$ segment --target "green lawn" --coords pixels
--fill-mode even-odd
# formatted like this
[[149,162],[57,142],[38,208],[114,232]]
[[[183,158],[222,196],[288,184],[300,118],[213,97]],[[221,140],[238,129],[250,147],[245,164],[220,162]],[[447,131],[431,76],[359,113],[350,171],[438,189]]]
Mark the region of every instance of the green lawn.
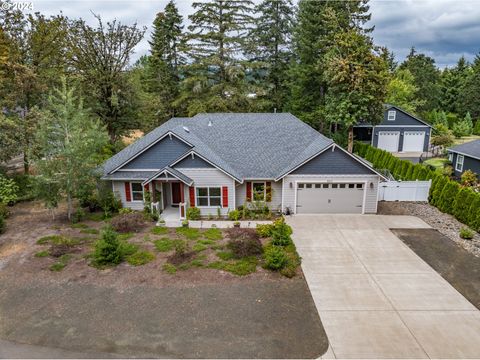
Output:
[[433,167],[437,168],[441,168],[445,165],[444,164],[448,162],[448,159],[444,158],[439,158],[439,157],[437,158],[432,158],[425,161],[424,160],[424,164],[433,166]]
[[461,144],[475,140],[480,139],[480,136],[478,135],[472,135],[468,136],[460,138],[455,138],[454,143],[454,145],[458,145]]

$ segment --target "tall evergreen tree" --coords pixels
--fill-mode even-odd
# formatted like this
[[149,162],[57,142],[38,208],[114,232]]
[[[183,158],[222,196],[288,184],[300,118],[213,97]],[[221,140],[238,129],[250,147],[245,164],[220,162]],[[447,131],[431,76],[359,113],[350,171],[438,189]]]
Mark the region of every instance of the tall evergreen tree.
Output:
[[365,23],[370,19],[368,0],[338,1],[321,1],[299,0],[296,22],[293,32],[293,46],[296,57],[290,70],[290,92],[287,109],[297,115],[304,121],[321,131],[326,130],[326,123],[324,114],[325,96],[327,92],[327,84],[323,75],[325,67],[325,55],[335,43],[335,36],[339,33],[352,29],[361,33],[370,33],[373,28],[364,28]]
[[470,71],[470,67],[464,56],[462,56],[457,63],[456,66],[450,69],[446,69],[442,72],[440,85],[441,89],[441,108],[446,111],[462,115],[464,112],[462,108],[462,103],[460,98],[460,94],[464,86]]
[[424,54],[418,53],[412,48],[405,61],[400,65],[400,69],[408,69],[415,79],[415,85],[418,89],[418,96],[420,100],[424,101],[424,105],[420,106],[418,109],[419,112],[427,112],[439,107],[440,101],[440,72],[436,66],[433,58],[429,57]]
[[196,10],[189,18],[191,22],[189,29],[188,54],[192,61],[185,73],[186,79],[183,83],[183,92],[177,103],[189,102],[187,114],[192,115],[200,111],[245,111],[248,104],[248,91],[245,86],[245,69],[237,55],[243,53],[246,37],[252,24],[253,3],[249,0],[211,0],[206,2],[194,2],[192,6]]
[[266,99],[265,110],[271,111],[275,108],[280,110],[284,105],[286,94],[286,73],[291,55],[291,32],[293,25],[293,16],[294,8],[291,0],[265,0],[256,6],[255,12],[259,15],[255,19],[255,25],[250,34],[249,39],[249,47],[247,51],[250,56],[252,61],[260,63],[257,70],[261,91],[256,91],[260,101],[262,95]]
[[146,91],[150,93],[157,109],[154,114],[154,123],[150,126],[157,126],[164,121],[176,115],[178,110],[174,105],[174,101],[178,97],[180,80],[179,73],[179,67],[185,64],[184,50],[185,40],[182,23],[183,19],[178,10],[174,2],[170,1],[166,6],[164,11],[157,14],[153,24],[153,29],[151,41],[149,41],[151,48],[151,55],[146,63],[143,63],[145,72],[141,82],[146,86]]
[[460,93],[461,105],[462,109],[465,113],[469,112],[472,118],[476,119],[480,119],[480,52],[475,58],[471,68],[471,70]]

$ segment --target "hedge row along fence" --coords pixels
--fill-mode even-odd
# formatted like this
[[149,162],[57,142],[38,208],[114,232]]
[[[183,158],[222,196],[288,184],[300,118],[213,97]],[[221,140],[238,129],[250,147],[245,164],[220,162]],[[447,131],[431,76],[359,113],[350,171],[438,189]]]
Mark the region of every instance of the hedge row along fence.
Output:
[[452,180],[447,176],[441,173],[441,170],[436,170],[428,166],[420,164],[413,164],[409,161],[400,159],[394,156],[389,152],[376,148],[364,143],[356,142],[354,148],[355,153],[373,164],[375,168],[380,170],[387,169],[398,180],[411,181],[432,179],[432,183],[429,194],[429,203],[443,212],[453,215],[461,222],[480,233],[480,194],[475,192],[469,187],[463,187],[457,182]]

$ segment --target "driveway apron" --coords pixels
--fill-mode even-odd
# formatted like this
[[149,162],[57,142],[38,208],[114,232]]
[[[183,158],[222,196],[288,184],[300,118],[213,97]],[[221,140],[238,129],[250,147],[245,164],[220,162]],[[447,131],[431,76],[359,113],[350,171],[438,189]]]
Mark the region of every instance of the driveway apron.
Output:
[[293,228],[293,239],[302,258],[302,268],[331,345],[323,358],[480,358],[480,312],[446,281],[391,232],[389,228],[430,228],[419,218],[409,216],[352,215],[298,215],[289,217],[287,221]]

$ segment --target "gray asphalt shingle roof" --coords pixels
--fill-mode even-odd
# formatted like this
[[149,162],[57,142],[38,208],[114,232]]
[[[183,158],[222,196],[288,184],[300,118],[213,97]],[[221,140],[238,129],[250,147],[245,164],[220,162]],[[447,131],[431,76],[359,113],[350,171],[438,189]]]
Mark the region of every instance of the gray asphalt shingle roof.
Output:
[[452,147],[453,148],[447,149],[450,151],[457,152],[470,156],[477,158],[480,158],[480,139],[479,139]]
[[152,176],[157,172],[153,171],[118,171],[111,174],[104,175],[102,179],[109,180],[140,180],[148,178]]
[[135,142],[108,160],[104,165],[104,172],[109,173],[133,156],[169,131],[183,139],[192,145],[194,151],[239,180],[251,178],[266,179],[276,178],[303,162],[334,142],[327,138],[289,113],[214,113],[212,114],[198,114],[191,118],[173,118]]

